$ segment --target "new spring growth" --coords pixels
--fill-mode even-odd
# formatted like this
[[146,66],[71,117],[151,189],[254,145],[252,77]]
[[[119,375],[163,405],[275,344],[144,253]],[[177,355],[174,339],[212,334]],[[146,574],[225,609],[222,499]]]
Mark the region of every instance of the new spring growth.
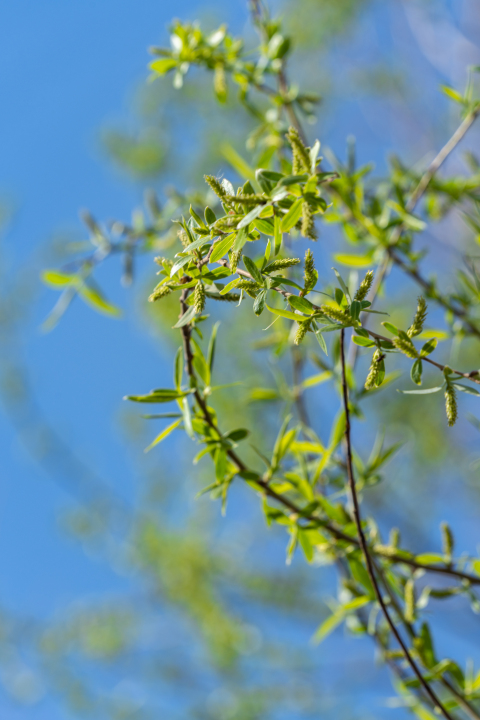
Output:
[[416,313],[414,317],[413,323],[407,331],[407,335],[411,338],[417,336],[422,332],[427,313],[427,305],[425,300],[421,295],[418,299],[418,303]]
[[449,561],[451,561],[454,547],[454,540],[452,532],[450,526],[445,522],[441,522],[442,544],[443,552]]
[[157,300],[161,299],[168,295],[172,292],[171,288],[165,284],[159,283],[154,289],[148,298],[148,302],[153,302]]
[[279,270],[294,266],[300,263],[301,260],[297,258],[286,258],[282,259],[277,259],[268,264],[268,272],[275,270]]
[[413,359],[418,359],[418,353],[415,347],[409,337],[405,333],[398,337],[395,337],[392,341],[395,347],[407,356]]
[[230,265],[231,271],[232,273],[236,273],[238,264],[242,255],[241,249],[240,251],[239,251],[234,252],[233,250],[230,254]]
[[404,612],[404,616],[407,623],[415,623],[415,597],[414,582],[411,578],[406,581],[405,587],[405,591],[404,597],[405,603]]
[[297,323],[297,329],[294,338],[294,345],[298,345],[302,342],[310,327],[311,321],[310,319]]
[[310,158],[308,150],[305,146],[301,139],[297,129],[291,126],[286,136],[286,138],[291,146],[293,155],[293,162],[292,171],[294,175],[304,173],[310,172]]
[[236,286],[238,290],[243,290],[251,297],[255,299],[260,289],[258,285],[254,282],[249,280],[243,279],[238,282]]
[[398,528],[395,527],[391,529],[389,538],[390,546],[396,550],[399,547],[400,543],[400,532]]
[[195,286],[193,302],[196,314],[200,314],[203,310],[205,305],[205,289],[203,283],[199,280]]
[[446,411],[447,418],[449,427],[452,427],[455,423],[457,419],[458,413],[457,404],[456,391],[454,387],[451,383],[447,382],[445,391]]
[[302,205],[302,222],[301,231],[303,236],[310,239],[314,241],[318,239],[318,237],[315,229],[314,218],[314,214],[311,209],[309,204],[306,200]]
[[211,175],[205,175],[204,178],[206,182],[221,201],[225,202],[229,202],[229,197],[225,189],[219,180],[215,176]]
[[366,390],[370,390],[380,385],[382,380],[381,373],[381,363],[384,357],[380,350],[376,349],[373,355],[371,364],[370,369],[365,382],[364,386]]
[[359,287],[358,288],[354,298],[357,301],[361,301],[365,300],[371,288],[373,283],[374,275],[373,271],[369,270],[366,274]]
[[322,305],[320,308],[323,314],[330,318],[343,324],[347,324],[352,323],[352,318],[347,312],[334,307],[329,305]]
[[305,255],[304,266],[304,288],[303,295],[308,294],[315,286],[317,282],[318,278],[318,271],[316,271],[314,263],[314,257],[312,251],[308,248]]

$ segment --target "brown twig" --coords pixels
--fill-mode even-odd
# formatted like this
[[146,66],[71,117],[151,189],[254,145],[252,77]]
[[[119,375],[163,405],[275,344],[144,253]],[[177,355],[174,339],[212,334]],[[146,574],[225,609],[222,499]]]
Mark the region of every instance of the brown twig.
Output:
[[347,454],[347,470],[348,480],[353,506],[353,513],[360,546],[365,560],[366,568],[374,590],[376,598],[381,608],[385,618],[391,630],[402,650],[406,659],[425,691],[431,699],[435,706],[439,708],[447,720],[454,720],[423,676],[391,617],[378,583],[368,545],[363,531],[359,504],[353,471],[351,440],[350,415],[346,374],[344,340],[345,332],[342,328],[340,338],[340,349],[342,372],[342,390],[346,424],[345,435]]

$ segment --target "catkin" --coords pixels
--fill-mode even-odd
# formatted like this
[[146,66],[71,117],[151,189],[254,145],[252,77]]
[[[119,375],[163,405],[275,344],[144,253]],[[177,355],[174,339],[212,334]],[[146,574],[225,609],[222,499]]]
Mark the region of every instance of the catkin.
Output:
[[415,597],[414,582],[412,579],[408,579],[405,585],[405,601],[404,616],[407,623],[415,623]]
[[229,197],[224,187],[216,177],[212,175],[205,175],[204,178],[206,182],[217,196],[223,201],[228,201]]
[[329,305],[322,305],[320,309],[321,309],[322,313],[328,317],[344,324],[351,322],[352,318],[348,313],[344,311]]
[[354,299],[358,301],[363,301],[367,296],[371,288],[373,283],[374,275],[373,271],[369,270],[366,274],[363,280],[358,288],[356,293]]
[[309,329],[311,321],[307,319],[306,321],[298,322],[297,325],[297,329],[294,338],[294,344],[299,345],[303,340]]
[[148,298],[148,302],[153,302],[162,298],[168,295],[172,292],[171,288],[168,285],[160,283],[160,284],[156,286]]
[[455,424],[458,414],[456,392],[455,388],[448,382],[445,390],[446,412],[449,427],[451,427]]
[[195,287],[194,294],[194,298],[193,302],[195,310],[195,314],[199,314],[203,311],[205,304],[205,289],[203,283],[200,281],[198,281]]
[[308,248],[305,254],[304,267],[304,294],[306,294],[312,290],[315,286],[318,279],[318,273],[315,268],[313,252]]
[[392,340],[395,347],[407,356],[413,359],[418,359],[418,353],[411,340],[403,337],[397,337]]
[[414,317],[413,323],[407,331],[407,335],[411,338],[418,335],[422,332],[425,320],[427,313],[427,305],[425,300],[421,295],[418,299],[418,303],[416,313]]
[[310,206],[308,202],[305,201],[302,205],[302,222],[301,231],[303,236],[310,239],[314,241],[318,239],[315,228],[314,219],[314,215]]
[[239,262],[242,255],[241,249],[240,251],[232,251],[230,254],[230,265],[231,271],[232,273],[236,273],[238,265]]
[[282,259],[277,259],[273,261],[268,266],[268,273],[275,270],[279,270],[294,266],[299,264],[302,260],[295,258],[286,258]]
[[238,282],[236,286],[238,290],[243,290],[251,297],[255,299],[260,289],[260,287],[255,282],[243,279]]
[[454,546],[454,540],[452,532],[450,526],[444,521],[441,525],[442,539],[443,553],[449,558],[451,558],[453,552]]
[[290,127],[286,137],[292,148],[293,158],[293,169],[292,167],[293,174],[297,174],[310,172],[310,158],[308,150],[301,139],[297,130],[293,126]]
[[372,389],[378,386],[379,375],[380,373],[380,362],[383,356],[381,352],[377,349],[374,353],[372,359],[371,366],[364,385],[365,389],[368,390]]

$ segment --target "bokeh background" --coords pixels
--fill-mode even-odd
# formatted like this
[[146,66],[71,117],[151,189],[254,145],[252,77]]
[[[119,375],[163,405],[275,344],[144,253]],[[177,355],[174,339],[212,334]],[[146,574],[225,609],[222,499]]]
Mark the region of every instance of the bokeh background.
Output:
[[[196,718],[226,720],[264,718],[399,718],[409,714],[394,697],[388,670],[375,661],[373,646],[340,628],[318,648],[310,641],[336,589],[335,571],[328,567],[308,567],[300,556],[287,568],[283,533],[266,528],[258,504],[245,487],[234,486],[224,518],[217,503],[194,496],[209,480],[207,467],[190,465],[196,450],[187,438],[174,436],[147,456],[142,451],[160,429],[122,401],[124,394],[170,385],[176,341],[170,330],[174,309],[147,307],[146,298],[156,278],[151,256],[139,260],[132,288],[121,287],[121,265],[113,258],[101,268],[97,277],[109,299],[123,309],[122,319],[109,319],[76,301],[52,333],[40,329],[56,298],[40,282],[41,268],[62,265],[88,236],[77,212],[85,207],[98,219],[128,221],[150,187],[166,202],[166,187],[194,190],[208,171],[237,178],[218,151],[225,139],[247,157],[244,139],[250,123],[233,97],[224,109],[214,102],[210,78],[193,72],[181,93],[172,89],[169,79],[147,85],[147,46],[168,43],[168,26],[174,16],[213,28],[226,21],[231,31],[254,43],[246,2],[163,1],[17,0],[0,8],[0,201],[2,216],[0,311],[0,362],[2,413],[0,417],[0,717],[10,720]],[[467,65],[480,65],[480,10],[477,0],[287,0],[271,8],[284,16],[296,50],[290,76],[323,98],[308,135],[344,160],[348,138],[355,135],[358,163],[374,162],[376,177],[385,173],[393,153],[409,164],[422,163],[446,141],[458,122],[458,110],[438,89],[441,83],[464,88]],[[462,420],[448,436],[438,399],[404,399],[392,390],[386,408],[367,407],[372,428],[405,445],[389,466],[385,481],[365,498],[382,528],[397,524],[413,548],[439,549],[438,521],[451,521],[460,548],[474,553],[478,542],[478,431],[467,419],[468,412],[480,416],[476,398],[462,398]],[[243,312],[239,328],[223,322],[219,337],[219,381],[242,379],[232,405],[218,397],[226,422],[257,423],[265,448],[276,434],[281,403],[251,404],[252,387],[274,388],[279,369],[257,347],[264,323]],[[443,608],[431,607],[443,653],[480,662],[478,617],[453,599]],[[422,247],[431,249],[431,269],[451,284],[451,268],[477,252],[473,235],[458,215],[421,237]],[[336,397],[318,387],[308,400],[320,437],[338,408]],[[397,319],[411,315],[415,290],[393,272],[388,281]],[[329,251],[345,242],[332,231],[324,231],[315,250],[321,278],[329,280]],[[475,129],[448,164],[447,173],[463,168],[462,150],[479,146]],[[475,368],[479,352],[467,344],[462,351]],[[441,327],[442,316],[432,311],[429,325]],[[372,431],[358,426],[358,436],[371,438]],[[445,347],[444,359],[459,349]]]

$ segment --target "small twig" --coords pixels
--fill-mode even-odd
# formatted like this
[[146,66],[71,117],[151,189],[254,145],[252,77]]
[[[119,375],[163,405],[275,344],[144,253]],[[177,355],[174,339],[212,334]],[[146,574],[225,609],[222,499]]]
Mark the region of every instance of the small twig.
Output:
[[379,587],[370,553],[363,530],[358,499],[353,471],[351,440],[350,415],[346,374],[344,340],[345,332],[342,328],[340,338],[340,349],[342,372],[342,391],[346,425],[345,434],[347,453],[347,469],[348,481],[353,504],[353,513],[359,541],[364,557],[367,571],[371,581],[378,603],[391,630],[402,650],[406,659],[425,691],[431,699],[435,706],[439,708],[447,720],[454,720],[423,676],[391,617]]

